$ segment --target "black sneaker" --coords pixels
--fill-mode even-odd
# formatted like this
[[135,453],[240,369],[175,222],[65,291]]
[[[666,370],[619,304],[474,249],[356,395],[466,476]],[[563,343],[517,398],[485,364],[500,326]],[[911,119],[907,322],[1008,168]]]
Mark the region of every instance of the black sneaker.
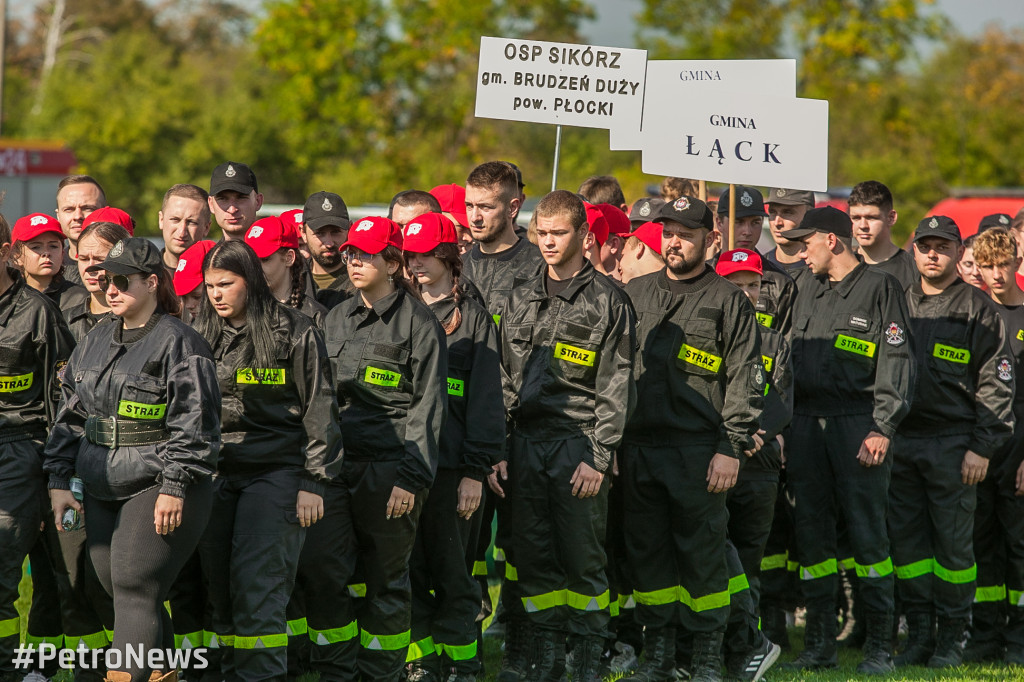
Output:
[[973,663],[991,662],[1003,660],[1004,652],[1002,645],[997,640],[987,640],[977,641],[970,639],[964,648],[963,657],[964,662]]
[[729,679],[756,682],[775,664],[781,653],[781,647],[775,644],[763,636],[761,645],[745,654],[730,656],[727,668]]

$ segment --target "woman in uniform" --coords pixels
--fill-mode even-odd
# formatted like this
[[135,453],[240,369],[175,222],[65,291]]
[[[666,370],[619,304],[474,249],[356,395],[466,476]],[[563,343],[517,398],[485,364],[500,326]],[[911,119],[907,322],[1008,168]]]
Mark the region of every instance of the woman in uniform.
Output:
[[[212,499],[212,477],[220,447],[219,408],[221,398],[211,351],[205,340],[170,313],[179,307],[157,247],[144,238],[129,238],[116,243],[104,261],[88,269],[104,271],[101,281],[115,319],[96,326],[76,348],[61,375],[61,404],[47,443],[44,468],[49,472],[51,505],[58,524],[69,506],[84,514],[88,549],[101,583],[114,600],[115,629],[109,657],[111,682],[140,682],[149,678],[152,668],[147,651],[174,647],[169,615],[163,605],[174,578],[196,546],[209,518]],[[84,506],[69,492],[69,480],[76,472],[84,484]]]
[[411,561],[412,608],[412,643],[409,682],[421,679],[449,679],[448,673],[454,668],[454,681],[471,680],[478,673],[476,617],[481,607],[480,585],[471,576],[465,555],[479,533],[479,515],[473,515],[482,502],[483,482],[501,458],[504,443],[505,419],[495,325],[486,310],[474,300],[466,298],[460,279],[461,267],[457,230],[451,220],[439,214],[431,213],[414,218],[406,227],[403,247],[407,269],[419,294],[442,325],[446,335],[448,368],[447,382],[448,414],[440,440],[440,457],[436,477],[421,514]]
[[65,279],[62,273],[64,262],[64,237],[59,222],[53,217],[40,213],[34,213],[18,219],[15,223],[12,236],[12,263],[21,270],[27,285],[45,294],[60,308],[62,298],[66,292],[81,291],[81,287]]
[[223,400],[221,408],[222,446],[214,492],[213,513],[200,547],[213,603],[214,630],[222,643],[234,646],[224,650],[220,668],[225,679],[286,680],[287,671],[286,608],[306,530],[323,516],[323,489],[341,465],[341,442],[336,401],[322,336],[309,318],[277,302],[268,287],[256,253],[242,241],[225,241],[214,246],[204,259],[205,298],[194,326],[212,346]]
[[259,258],[271,292],[278,301],[307,315],[321,328],[328,310],[307,293],[307,267],[298,250],[299,242],[296,230],[277,216],[269,216],[256,221],[245,234],[244,240],[256,253]]
[[106,298],[106,291],[100,286],[101,270],[88,270],[103,261],[115,243],[130,236],[126,229],[114,223],[108,222],[93,222],[81,232],[78,244],[78,267],[84,291],[75,290],[67,292],[61,299],[61,313],[78,343],[99,323],[114,318]]
[[[324,329],[337,392],[346,457],[340,474],[327,493],[328,517],[311,531],[303,560],[312,570],[306,574],[306,595],[316,595],[306,606],[311,643],[311,667],[325,680],[365,679],[385,682],[399,679],[409,646],[411,607],[409,561],[422,504],[433,481],[439,456],[438,442],[446,408],[447,365],[443,330],[432,313],[417,297],[402,275],[401,236],[397,225],[389,219],[374,216],[354,223],[341,250],[346,254],[348,275],[358,294],[330,310]],[[345,588],[358,559],[366,575],[366,594],[356,619],[352,601]]]

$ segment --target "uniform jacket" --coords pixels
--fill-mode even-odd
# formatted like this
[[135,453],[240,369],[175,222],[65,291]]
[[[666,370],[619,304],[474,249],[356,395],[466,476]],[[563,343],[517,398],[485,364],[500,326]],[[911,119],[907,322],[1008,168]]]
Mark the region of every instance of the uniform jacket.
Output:
[[[792,310],[797,290],[797,286],[790,274],[786,270],[764,255],[762,259],[763,267],[762,283],[758,302],[755,307],[757,320],[761,325],[781,332],[788,335],[792,325]],[[715,256],[709,263],[713,270],[716,265],[719,257]]]
[[835,416],[855,414],[872,414],[876,432],[891,438],[910,409],[914,383],[913,340],[908,332],[909,315],[904,294],[896,279],[861,262],[840,282],[830,284],[825,276],[803,278],[794,309],[794,326],[791,338],[795,392],[794,413],[809,416]]
[[[50,474],[50,488],[69,488],[69,479],[76,471],[93,497],[105,500],[125,499],[158,484],[161,493],[183,497],[188,486],[214,473],[220,448],[220,394],[214,362],[208,344],[194,330],[170,315],[158,314],[149,333],[130,345],[121,342],[121,318],[97,325],[75,349],[62,373],[60,408],[45,449],[45,468]],[[137,415],[147,413],[155,421],[161,418],[170,437],[164,442],[112,449],[89,442],[83,432],[88,416],[142,421]]]
[[[481,305],[472,299],[464,298],[458,303],[463,321],[452,334],[446,335],[448,368],[447,382],[448,412],[440,438],[440,468],[459,470],[462,476],[482,481],[492,471],[491,466],[501,460],[505,438],[505,417],[498,350],[497,329],[491,317]],[[450,319],[456,307],[454,299],[447,297],[428,306],[442,324]]]
[[542,271],[545,266],[538,247],[522,237],[513,247],[496,254],[484,254],[477,243],[463,256],[463,276],[471,282],[483,297],[484,306],[497,322],[501,315],[507,300],[513,290]]
[[957,279],[940,294],[926,296],[917,282],[906,293],[911,317],[910,323],[917,350],[917,381],[914,404],[899,431],[909,435],[972,434],[968,448],[986,459],[996,454],[1012,435],[1014,423],[1012,408],[1014,389],[1013,359],[1004,325],[991,299],[979,289]]
[[314,279],[313,280],[311,269],[307,271],[307,281],[315,292],[314,296],[317,302],[327,309],[328,311],[345,300],[352,296],[352,286],[347,274],[347,266],[342,265],[342,274],[335,279],[328,287],[322,289],[318,288]]
[[224,324],[220,338],[213,344],[213,356],[217,364],[217,375],[222,396],[221,415],[222,448],[218,468],[223,473],[255,473],[274,468],[304,468],[307,474],[300,482],[300,488],[322,496],[327,483],[341,467],[342,447],[335,391],[323,337],[310,319],[298,311],[279,305],[274,308],[274,325],[276,360],[273,367],[243,367],[242,344],[249,330]]
[[793,385],[790,347],[785,337],[778,331],[759,325],[762,358],[766,379],[764,399],[764,408],[761,414],[760,427],[766,432],[762,436],[765,445],[745,462],[740,476],[750,477],[755,472],[771,474],[775,479],[781,469],[781,452],[776,437],[790,424],[793,413]]
[[632,280],[624,287],[636,306],[638,321],[637,332],[640,348],[635,367],[639,403],[630,422],[627,437],[630,444],[651,445],[677,443],[714,445],[716,452],[745,459],[744,451],[754,448],[753,435],[757,432],[764,402],[765,382],[760,339],[754,309],[740,290],[709,268],[691,283],[684,295],[671,292],[665,269]]
[[914,257],[911,253],[903,249],[899,249],[892,257],[884,261],[869,266],[891,275],[899,281],[901,288],[905,291],[915,283],[919,282],[921,277],[916,265]]
[[0,433],[19,431],[35,434],[41,438],[56,415],[60,396],[59,371],[70,356],[74,345],[74,340],[56,308],[47,297],[28,286],[18,271],[7,269],[14,283],[0,295]]
[[60,301],[60,312],[77,344],[97,325],[102,322],[114,319],[114,315],[109,312],[99,315],[95,315],[90,312],[89,306],[91,299],[91,295],[83,286],[64,293]]
[[346,458],[351,461],[401,461],[396,485],[412,493],[431,487],[438,464],[440,435],[448,404],[447,383],[448,371],[443,330],[434,315],[424,304],[399,287],[369,308],[358,293],[330,310],[325,325],[325,337],[338,399],[342,434]]
[[601,472],[606,470],[622,438],[624,427],[637,398],[631,370],[636,350],[635,315],[622,289],[587,262],[565,290],[550,298],[546,289],[546,269],[512,291],[502,313],[500,325],[503,385],[506,408],[514,428],[533,438],[556,441],[585,435],[592,445],[585,463]]

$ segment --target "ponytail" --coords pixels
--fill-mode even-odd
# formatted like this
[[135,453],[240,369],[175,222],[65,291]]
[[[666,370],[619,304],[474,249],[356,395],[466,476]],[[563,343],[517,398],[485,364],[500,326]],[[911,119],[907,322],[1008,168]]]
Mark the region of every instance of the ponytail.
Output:
[[298,251],[293,249],[296,258],[290,267],[290,271],[292,282],[292,287],[290,296],[288,300],[287,306],[298,310],[302,305],[305,298],[306,276],[305,266]]

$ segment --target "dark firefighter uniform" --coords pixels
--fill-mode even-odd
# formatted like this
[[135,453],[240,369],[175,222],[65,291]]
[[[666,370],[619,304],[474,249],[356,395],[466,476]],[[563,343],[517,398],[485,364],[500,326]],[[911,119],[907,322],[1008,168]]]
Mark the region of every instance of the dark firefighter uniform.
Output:
[[1006,329],[1014,366],[1015,387],[1013,408],[1015,427],[1013,438],[991,460],[986,478],[977,485],[977,506],[974,531],[974,554],[977,565],[977,581],[971,619],[971,633],[965,658],[975,660],[1001,657],[1005,645],[1007,662],[1024,664],[1024,496],[1016,496],[1016,475],[1024,459],[1024,388],[1020,379],[1024,374],[1024,306],[1007,306],[994,302]]
[[[681,626],[694,635],[694,658],[717,660],[729,613],[730,594],[726,560],[727,512],[725,495],[708,492],[706,479],[709,466],[716,452],[743,460],[753,447],[764,399],[765,379],[755,311],[741,291],[708,267],[699,275],[686,281],[669,280],[665,270],[631,280],[625,287],[637,309],[640,349],[635,366],[639,402],[628,425],[620,466],[621,483],[624,487],[625,527],[645,531],[626,534],[626,546],[631,569],[637,621],[646,627],[645,654],[650,666],[665,665],[658,673],[673,672],[675,627]],[[670,220],[697,229],[710,229],[711,215],[703,203],[691,198],[685,206],[665,205],[654,220]]]
[[738,592],[748,589],[751,608],[731,608],[726,646],[732,652],[746,652],[760,643],[758,620],[762,564],[775,513],[781,466],[781,450],[777,437],[791,421],[793,412],[793,387],[790,346],[780,332],[758,325],[766,384],[760,427],[765,431],[763,447],[750,458],[743,458],[736,486],[727,493],[727,507],[729,514],[728,532],[730,541],[735,548],[742,575],[730,570],[730,592],[734,601]]
[[97,324],[114,318],[113,314],[109,312],[98,315],[91,312],[89,306],[92,295],[83,287],[76,287],[62,295],[59,306],[61,314],[76,342],[80,342]]
[[214,502],[210,520],[200,545],[213,607],[213,625],[220,644],[227,645],[220,664],[225,679],[286,679],[287,670],[287,640],[285,608],[292,588],[305,532],[296,516],[296,497],[300,489],[322,496],[329,479],[340,469],[342,452],[336,400],[323,338],[310,319],[299,312],[280,305],[273,308],[276,362],[274,367],[246,367],[244,355],[246,329],[225,324],[213,347],[222,396],[221,413],[222,447],[214,489]]
[[[906,292],[911,318],[911,331],[918,346],[915,403],[899,428],[895,444],[899,455],[891,473],[889,524],[901,606],[907,615],[913,642],[931,638],[931,618],[938,617],[937,655],[961,647],[975,594],[976,570],[972,542],[977,487],[963,483],[961,467],[967,450],[989,460],[998,454],[1013,435],[1013,364],[1004,326],[991,299],[980,290],[958,279],[937,295],[925,295],[919,282]],[[915,240],[933,236],[960,242],[960,232],[949,218],[924,219],[915,234]]]
[[[448,413],[440,439],[440,456],[436,477],[422,513],[411,559],[412,605],[412,642],[408,658],[414,659],[417,652],[426,657],[425,664],[433,669],[438,658],[442,658],[461,675],[478,674],[476,618],[480,610],[480,585],[473,579],[465,555],[480,533],[480,510],[468,521],[456,515],[459,483],[465,476],[484,483],[493,465],[503,458],[505,417],[498,354],[497,330],[485,309],[473,300],[463,299],[457,304],[463,318],[459,327],[446,337],[448,349]],[[455,299],[448,297],[429,306],[441,323],[449,322],[456,309]]]
[[903,249],[899,249],[892,257],[882,262],[875,264],[869,264],[869,267],[892,275],[900,284],[904,291],[920,280],[920,274],[917,269],[913,255],[909,252]]
[[[137,341],[129,342],[118,318],[98,325],[79,343],[62,374],[62,406],[47,445],[45,469],[50,473],[49,488],[68,488],[71,475],[77,472],[86,487],[86,504],[127,503],[129,499],[158,485],[160,494],[187,497],[187,490],[200,487],[208,491],[220,448],[219,391],[209,346],[194,331],[172,316],[156,312],[141,332],[145,334]],[[121,652],[134,633],[114,633]],[[193,507],[193,517],[205,520],[208,508]],[[89,535],[87,542],[93,562],[97,558]],[[169,617],[162,630],[170,637]],[[210,499],[207,492],[198,499]]]
[[[0,676],[15,673],[12,656],[20,638],[20,619],[15,607],[24,559],[39,537],[41,522],[52,525],[42,464],[42,451],[48,428],[56,413],[59,396],[58,372],[70,356],[74,343],[57,310],[48,299],[27,285],[19,273],[8,268],[8,274],[14,282],[0,296]],[[47,555],[44,551],[39,557],[42,561]]]
[[[845,519],[861,589],[860,595],[868,621],[868,635],[879,642],[890,636],[893,613],[893,568],[885,522],[890,471],[895,454],[891,447],[882,464],[864,468],[855,457],[870,431],[891,439],[909,409],[914,374],[905,298],[895,278],[860,263],[839,282],[829,282],[827,275],[804,277],[796,299],[792,343],[795,396],[787,463],[788,486],[795,500],[794,515],[801,586],[808,608],[806,647],[798,662],[814,666],[835,666],[835,603],[838,586],[837,544],[838,504]],[[834,209],[811,209],[799,228],[786,233],[796,240],[818,229],[851,240],[852,229],[849,217]]]
[[[797,290],[794,280],[783,268],[777,265],[766,257],[762,256],[763,267],[762,282],[758,302],[755,308],[757,320],[761,325],[787,335],[792,325],[792,310]],[[708,263],[713,269],[716,265],[719,257],[717,256]]]
[[[332,309],[326,321],[325,337],[338,399],[345,458],[340,474],[331,482],[325,497],[325,518],[310,528],[301,562],[304,594],[316,596],[306,600],[308,632],[312,645],[311,666],[323,680],[349,680],[361,675],[364,679],[397,680],[411,642],[411,607],[409,563],[418,520],[439,459],[438,443],[447,405],[447,363],[443,330],[430,309],[400,288],[367,307],[357,294]],[[417,494],[413,512],[388,520],[384,514],[394,486]],[[346,586],[358,560],[366,578],[366,593],[358,618]]]
[[[497,528],[494,539],[494,559],[499,568],[505,562],[500,599],[501,608],[494,617],[505,624],[506,638],[502,667],[520,670],[526,663],[526,652],[523,646],[524,616],[516,586],[516,563],[506,533],[515,522],[502,522],[508,503],[487,492],[480,512],[481,531],[468,559],[472,562],[473,572],[481,587],[483,614],[488,614],[492,608],[488,587],[487,564],[487,550],[490,545],[492,524],[497,514]],[[497,325],[511,291],[540,272],[545,264],[536,245],[520,235],[520,240],[512,247],[496,254],[483,253],[478,244],[474,244],[463,256],[463,283],[470,284],[480,293],[484,307]],[[506,497],[511,491],[506,487]],[[503,488],[510,482],[502,482]]]
[[546,268],[510,294],[500,322],[502,381],[510,431],[508,512],[517,522],[510,530],[521,602],[531,625],[533,638],[544,643],[544,657],[557,672],[566,633],[578,636],[578,643],[587,649],[575,652],[574,666],[585,656],[595,662],[600,655],[610,612],[604,548],[609,480],[605,478],[597,495],[582,500],[573,496],[570,480],[581,461],[602,473],[608,471],[636,397],[631,369],[635,353],[635,315],[623,290],[584,261],[582,268],[558,294],[548,295]]

